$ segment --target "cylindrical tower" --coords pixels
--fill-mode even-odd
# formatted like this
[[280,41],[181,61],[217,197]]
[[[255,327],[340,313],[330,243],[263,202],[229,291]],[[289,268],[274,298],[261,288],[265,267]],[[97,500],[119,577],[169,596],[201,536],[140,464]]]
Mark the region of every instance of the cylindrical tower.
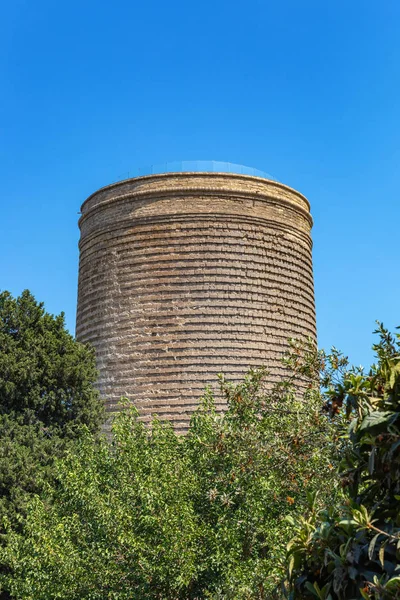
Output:
[[77,339],[94,344],[99,372],[99,388],[109,411],[113,411],[122,396],[132,398],[146,421],[153,413],[172,421],[178,431],[184,431],[206,385],[215,385],[217,373],[223,372],[232,381],[240,380],[249,367],[267,365],[272,382],[285,372],[279,361],[289,338],[316,337],[310,229],[312,224],[307,198],[287,186],[264,178],[230,173],[178,172],[139,177],[112,184],[94,193],[82,204],[77,326]]

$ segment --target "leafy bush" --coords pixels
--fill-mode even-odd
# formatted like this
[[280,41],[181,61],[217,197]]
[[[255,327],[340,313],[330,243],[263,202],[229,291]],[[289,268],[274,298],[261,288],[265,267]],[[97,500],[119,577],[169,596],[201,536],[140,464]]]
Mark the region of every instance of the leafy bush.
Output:
[[291,583],[290,598],[319,598],[323,600],[365,599],[384,600],[400,598],[400,335],[392,336],[381,324],[377,332],[380,336],[380,342],[374,346],[378,361],[366,375],[362,369],[348,369],[342,360],[340,377],[334,382],[328,378],[327,396],[329,404],[344,409],[351,420],[340,471],[344,494],[342,506],[318,510],[316,498],[312,499],[308,515],[291,521],[296,530],[296,535],[289,545],[289,576]]
[[[305,509],[307,494],[321,487],[330,499],[336,493],[332,476],[336,450],[330,419],[323,414],[315,374],[321,357],[310,348],[303,361],[300,345],[294,345],[292,354],[286,361],[295,371],[293,380],[288,379],[267,393],[263,385],[264,370],[252,371],[240,385],[234,387],[221,378],[221,388],[227,399],[228,408],[224,415],[216,414],[213,394],[208,390],[202,404],[192,418],[188,435],[177,436],[170,425],[153,420],[151,430],[140,422],[133,407],[125,409],[114,421],[112,443],[96,441],[90,433],[77,442],[65,458],[57,461],[57,481],[31,503],[24,533],[10,531],[3,557],[13,575],[3,574],[2,583],[18,599],[50,600],[54,598],[123,599],[273,599],[284,566],[285,546],[291,530],[284,516],[293,515],[296,519]],[[303,399],[295,397],[294,383],[297,376],[307,378],[309,388]]]

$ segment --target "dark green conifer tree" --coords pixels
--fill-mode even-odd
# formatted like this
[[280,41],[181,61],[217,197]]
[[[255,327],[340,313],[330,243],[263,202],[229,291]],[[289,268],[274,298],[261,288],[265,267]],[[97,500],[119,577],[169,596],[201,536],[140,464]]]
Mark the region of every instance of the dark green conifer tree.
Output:
[[[20,530],[24,521],[27,503],[33,495],[41,492],[44,486],[53,479],[54,459],[63,455],[71,440],[76,439],[83,429],[94,434],[98,431],[104,415],[103,405],[93,384],[96,378],[96,370],[93,350],[77,342],[65,328],[64,315],[54,316],[46,312],[42,303],[38,303],[29,291],[24,291],[20,297],[14,298],[7,291],[0,293],[0,549],[5,541],[5,523],[13,529]],[[0,571],[4,572],[5,567],[0,558]],[[1,598],[9,597],[3,594]]]

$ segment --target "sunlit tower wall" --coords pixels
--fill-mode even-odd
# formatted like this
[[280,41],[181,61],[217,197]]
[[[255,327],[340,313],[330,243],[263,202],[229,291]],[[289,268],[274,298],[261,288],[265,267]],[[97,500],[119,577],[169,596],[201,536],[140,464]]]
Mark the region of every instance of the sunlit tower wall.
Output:
[[[217,387],[217,374],[222,372],[233,382],[239,381],[250,367],[265,365],[269,368],[269,381],[274,382],[285,373],[280,361],[289,337],[316,339],[316,329],[312,265],[311,218],[308,200],[293,188],[263,177],[221,172],[174,172],[132,178],[102,188],[90,196],[82,206],[79,224],[81,232],[77,324],[76,335],[81,342],[90,342],[95,348],[99,373],[98,387],[109,412],[115,411],[122,395],[134,401],[143,419],[147,421],[154,414],[173,422],[177,431],[185,431],[206,385]],[[218,409],[224,409],[223,397],[218,399]]]

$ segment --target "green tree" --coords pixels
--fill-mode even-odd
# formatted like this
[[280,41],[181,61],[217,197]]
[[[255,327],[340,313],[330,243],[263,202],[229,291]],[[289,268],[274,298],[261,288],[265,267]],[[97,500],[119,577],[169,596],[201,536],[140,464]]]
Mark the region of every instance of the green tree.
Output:
[[292,524],[296,529],[296,535],[289,545],[289,577],[291,584],[290,598],[333,600],[357,599],[390,600],[400,598],[400,335],[391,335],[383,326],[379,325],[380,342],[374,346],[378,361],[367,374],[361,369],[350,369],[342,362],[343,369],[335,382],[328,372],[326,397],[329,405],[339,407],[350,418],[339,474],[344,493],[341,505],[319,508],[316,502],[312,502],[308,514],[297,520],[292,518]]
[[[37,303],[29,291],[24,291],[21,296],[15,299],[7,292],[0,293],[0,546],[6,543],[5,526],[20,530],[23,525],[27,504],[33,495],[41,492],[46,484],[54,478],[54,459],[63,455],[71,440],[78,436],[83,426],[94,434],[98,430],[103,417],[103,406],[93,385],[96,378],[96,373],[93,350],[75,341],[65,328],[63,315],[55,317],[45,312],[43,304]],[[0,560],[0,570],[8,570]]]
[[[275,597],[277,584],[281,576],[290,528],[284,516],[299,515],[304,511],[308,495],[317,488],[324,488],[326,496],[332,497],[336,493],[331,474],[336,451],[330,420],[322,411],[316,376],[321,356],[310,347],[302,360],[302,349],[297,344],[285,362],[295,370],[294,375],[268,391],[263,384],[264,370],[252,371],[240,385],[233,386],[221,378],[221,388],[229,407],[223,415],[216,413],[213,394],[209,391],[192,419],[187,436],[177,436],[170,425],[154,420],[150,429],[140,422],[133,407],[124,411],[114,421],[112,443],[96,441],[90,433],[76,442],[66,457],[57,461],[57,481],[31,502],[24,532],[10,530],[2,559],[13,572],[2,576],[3,586],[19,599],[148,599],[270,599]],[[300,375],[309,387],[304,397],[295,396],[295,383]]]
[[93,384],[96,379],[96,373],[93,350],[86,346],[75,341],[65,328],[64,314],[54,317],[45,311],[42,303],[37,302],[27,289],[16,300],[7,292],[0,293],[0,414],[21,415],[33,422],[40,422],[43,426],[57,428],[63,435],[69,428],[83,424],[93,431],[97,430],[103,417],[103,408]]
[[47,313],[28,291],[24,291],[21,296],[15,299],[7,292],[0,293],[0,522],[0,533],[2,517],[6,515],[15,523],[17,515],[22,515],[27,493],[37,492],[50,471],[55,456],[59,456],[69,439],[77,435],[80,427],[85,426],[94,433],[98,430],[103,417],[103,406],[93,385],[96,378],[96,372],[93,350],[75,341],[65,328],[63,313],[57,318]]

